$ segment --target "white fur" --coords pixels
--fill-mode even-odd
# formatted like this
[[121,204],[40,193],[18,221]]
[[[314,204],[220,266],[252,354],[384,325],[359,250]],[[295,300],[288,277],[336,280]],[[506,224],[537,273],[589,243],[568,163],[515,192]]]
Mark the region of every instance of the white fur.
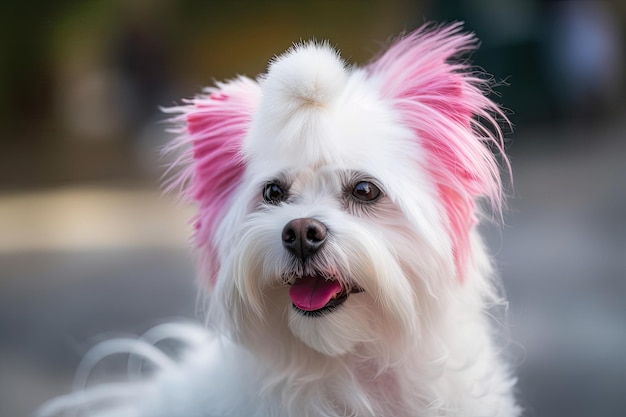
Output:
[[[196,340],[176,366],[164,366],[154,377],[142,382],[137,396],[110,395],[120,401],[99,410],[106,416],[169,417],[254,416],[388,416],[401,417],[434,416],[510,417],[520,415],[512,394],[513,380],[492,339],[487,309],[499,301],[492,280],[492,268],[477,230],[472,230],[470,259],[463,284],[455,276],[455,266],[439,200],[433,182],[426,173],[423,151],[390,105],[377,96],[377,86],[358,69],[349,70],[329,46],[310,44],[296,48],[275,60],[261,82],[261,100],[244,143],[245,174],[213,239],[221,265],[215,286],[208,293],[208,323],[215,330]],[[323,270],[337,279],[356,283],[366,291],[352,295],[335,311],[321,317],[305,317],[291,307],[285,273],[290,268]],[[329,238],[315,264],[295,266],[281,243],[281,230],[290,219],[313,217],[328,226]],[[385,196],[374,204],[364,205],[351,201],[344,188],[364,175],[380,186]],[[262,204],[261,192],[265,183],[280,177],[290,185],[290,201],[276,206]],[[67,406],[62,400],[43,410],[45,414]]]

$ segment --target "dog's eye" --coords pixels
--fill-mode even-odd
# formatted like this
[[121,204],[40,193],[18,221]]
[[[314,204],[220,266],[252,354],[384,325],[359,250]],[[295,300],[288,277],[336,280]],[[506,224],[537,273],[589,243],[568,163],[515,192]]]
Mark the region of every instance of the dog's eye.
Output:
[[372,202],[379,198],[381,194],[381,190],[377,186],[370,182],[362,181],[357,183],[352,192],[352,195],[357,199],[361,201],[368,202]]
[[263,198],[266,203],[275,205],[280,203],[280,202],[284,201],[285,196],[285,192],[283,190],[278,184],[274,183],[269,183],[265,185],[263,193]]

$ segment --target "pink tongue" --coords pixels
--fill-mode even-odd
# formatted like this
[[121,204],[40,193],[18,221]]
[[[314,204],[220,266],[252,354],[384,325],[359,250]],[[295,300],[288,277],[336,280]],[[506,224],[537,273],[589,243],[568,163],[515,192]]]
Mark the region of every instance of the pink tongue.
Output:
[[305,276],[296,280],[294,284],[290,287],[289,294],[292,301],[295,306],[302,310],[308,311],[312,311],[320,309],[326,305],[336,293],[340,292],[342,288],[339,282],[334,280],[327,280],[321,277],[315,276]]

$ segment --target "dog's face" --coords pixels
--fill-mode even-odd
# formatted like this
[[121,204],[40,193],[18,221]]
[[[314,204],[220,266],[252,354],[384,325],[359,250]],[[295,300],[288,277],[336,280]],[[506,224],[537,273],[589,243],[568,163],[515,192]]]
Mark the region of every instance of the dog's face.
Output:
[[[443,232],[433,203],[435,191],[424,177],[419,165],[419,152],[408,131],[400,125],[394,114],[357,82],[340,91],[324,106],[304,103],[289,116],[310,129],[292,132],[282,130],[283,122],[269,127],[265,125],[265,113],[254,119],[245,148],[248,172],[243,182],[235,207],[245,206],[243,213],[235,209],[226,215],[223,233],[235,237],[223,254],[229,258],[218,280],[235,286],[243,305],[252,307],[254,314],[264,318],[273,317],[284,322],[270,325],[286,325],[300,340],[316,350],[333,356],[351,350],[356,343],[380,338],[383,331],[408,332],[412,322],[407,315],[415,313],[414,287],[419,286],[418,270],[434,269],[431,260],[443,257],[446,249],[426,242]],[[332,77],[345,75],[343,67],[330,51],[311,46],[293,54],[315,53],[317,60],[326,59],[323,68],[337,71]],[[268,88],[264,90],[259,108],[299,98],[275,97],[281,93]],[[276,74],[271,70],[264,83],[272,83]],[[289,66],[289,57],[279,64]],[[271,108],[281,114],[283,109]]]
[[417,340],[452,285],[462,285],[472,263],[469,233],[474,221],[474,200],[482,195],[498,200],[501,187],[492,155],[477,136],[493,141],[492,133],[475,122],[474,115],[485,117],[498,109],[481,94],[474,78],[446,60],[470,45],[473,39],[454,27],[431,32],[418,32],[396,43],[387,53],[364,69],[347,68],[334,51],[326,45],[304,44],[273,60],[267,74],[257,82],[242,78],[220,85],[182,109],[187,140],[193,151],[187,193],[200,204],[196,237],[200,248],[204,278],[210,290],[210,319],[226,328],[250,347],[271,354],[282,347],[286,355],[309,348],[333,357],[357,350],[360,355],[393,355],[393,349]]

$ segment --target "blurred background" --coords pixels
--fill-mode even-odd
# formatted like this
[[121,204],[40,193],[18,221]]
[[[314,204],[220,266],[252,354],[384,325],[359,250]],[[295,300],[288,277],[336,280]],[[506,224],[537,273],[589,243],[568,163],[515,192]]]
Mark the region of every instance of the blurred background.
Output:
[[483,41],[473,60],[504,84],[493,98],[507,109],[516,128],[506,141],[516,179],[504,225],[485,230],[510,299],[509,320],[519,378],[519,395],[529,417],[626,416],[626,92],[625,76],[626,3],[620,0],[575,2],[530,0],[314,1],[96,0],[12,0],[0,4],[0,417],[29,416],[42,401],[68,391],[79,359],[95,342],[114,335],[140,333],[171,318],[194,318],[196,305],[187,221],[193,210],[161,195],[159,181],[165,161],[158,156],[158,148],[168,140],[159,106],[170,106],[218,80],[241,74],[252,76],[264,71],[268,59],[302,38],[329,39],[350,62],[364,63],[393,36],[429,21],[463,21]]

